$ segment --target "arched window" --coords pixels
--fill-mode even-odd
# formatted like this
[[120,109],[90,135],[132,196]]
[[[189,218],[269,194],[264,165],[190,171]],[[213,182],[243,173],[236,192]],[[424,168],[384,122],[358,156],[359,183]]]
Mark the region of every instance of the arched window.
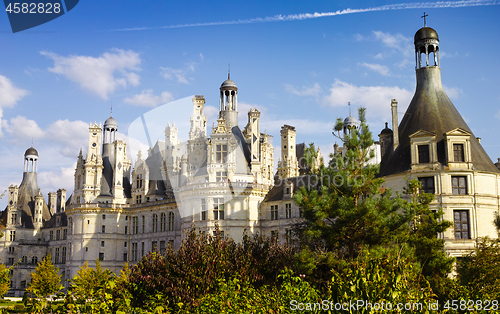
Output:
[[174,229],[174,213],[172,212],[169,213],[168,227],[168,231],[173,231]]
[[158,218],[157,214],[153,214],[153,218],[152,219],[153,223],[152,228],[153,230],[151,231],[156,232],[158,231]]
[[22,259],[22,264],[27,264],[27,256],[23,256]]
[[164,232],[166,228],[166,214],[164,213],[162,213],[160,217],[160,224],[161,232]]
[[32,264],[37,265],[38,263],[38,261],[37,256],[33,256],[32,259]]

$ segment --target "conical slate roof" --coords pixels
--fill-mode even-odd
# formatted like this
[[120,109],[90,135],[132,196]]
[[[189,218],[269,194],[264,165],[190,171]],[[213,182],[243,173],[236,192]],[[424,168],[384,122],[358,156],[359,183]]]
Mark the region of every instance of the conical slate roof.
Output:
[[[413,98],[399,126],[399,145],[395,151],[385,154],[382,160],[379,175],[385,176],[399,173],[409,171],[411,166],[410,143],[410,135],[420,130],[424,130],[436,134],[438,161],[442,164],[446,164],[444,133],[448,132],[456,128],[460,128],[472,134],[472,132],[451,101],[446,94],[441,83],[441,69],[436,66],[430,66],[417,69],[417,87]],[[471,154],[473,166],[476,171],[500,172],[499,170],[493,163],[474,135],[471,135]]]

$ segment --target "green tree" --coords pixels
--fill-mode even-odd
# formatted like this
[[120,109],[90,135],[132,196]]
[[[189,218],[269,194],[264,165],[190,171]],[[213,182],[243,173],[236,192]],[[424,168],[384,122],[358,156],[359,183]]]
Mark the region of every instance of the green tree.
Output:
[[59,268],[56,268],[52,263],[51,259],[51,255],[49,254],[39,263],[34,272],[31,273],[31,282],[28,287],[27,291],[35,296],[35,299],[33,300],[32,307],[37,308],[37,304],[41,304],[41,309],[44,309],[47,305],[47,298],[52,295],[57,294],[63,287],[61,284],[61,275],[59,275]]
[[[372,135],[365,121],[365,109],[360,107],[359,114],[360,128],[350,128],[349,134],[344,137],[339,136],[344,142],[346,149],[345,155],[334,155],[327,167],[310,165],[306,183],[294,196],[294,200],[302,209],[307,223],[304,228],[304,235],[311,239],[320,239],[327,251],[336,251],[340,257],[345,256],[353,260],[362,249],[364,245],[375,245],[386,244],[394,242],[400,232],[408,228],[408,223],[413,216],[404,209],[405,201],[400,197],[393,197],[390,191],[381,187],[383,179],[377,177],[379,166],[370,164],[367,161],[374,156]],[[306,160],[314,160],[315,149],[311,147],[306,151]],[[345,127],[339,118],[334,129],[339,132]]]
[[410,200],[408,204],[409,209],[414,215],[406,241],[414,250],[414,254],[422,269],[422,273],[431,284],[437,294],[442,296],[445,292],[445,281],[449,280],[446,276],[451,272],[455,259],[448,256],[444,250],[445,240],[441,239],[436,236],[450,227],[452,223],[443,219],[443,209],[432,211],[429,205],[434,199],[434,194],[424,193],[420,193],[421,183],[416,179],[409,181],[404,193],[409,196]]
[[3,296],[7,293],[10,288],[11,283],[10,276],[10,272],[12,268],[12,267],[7,268],[4,264],[0,264],[0,295],[3,299]]
[[483,238],[477,245],[476,250],[458,262],[457,269],[458,276],[460,283],[470,291],[471,297],[479,299],[500,300],[500,239],[495,239]]
[[74,278],[73,278],[70,289],[71,296],[74,300],[76,304],[75,308],[86,313],[92,313],[111,312],[114,307],[113,290],[115,286],[114,277],[115,277],[114,273],[107,269],[101,267],[99,260],[97,260],[95,269],[88,266],[88,262],[81,266]]

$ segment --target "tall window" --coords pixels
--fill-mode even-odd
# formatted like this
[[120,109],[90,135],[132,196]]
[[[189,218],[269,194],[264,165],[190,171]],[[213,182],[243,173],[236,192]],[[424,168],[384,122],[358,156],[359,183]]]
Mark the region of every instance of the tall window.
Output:
[[429,145],[418,145],[418,163],[428,163],[430,162]]
[[216,172],[216,182],[226,182],[227,180],[227,172]]
[[23,256],[22,259],[22,264],[27,264],[28,262],[27,256]]
[[152,222],[153,220],[152,226],[152,230],[153,228],[152,232],[157,232],[158,230],[158,218],[157,214],[153,214],[153,215]]
[[165,213],[161,213],[160,220],[160,224],[161,232],[164,232],[166,229],[166,215]]
[[289,203],[287,204],[285,204],[285,211],[286,217],[287,219],[291,218],[291,208],[292,206],[291,205],[293,204]]
[[55,248],[55,264],[58,264],[59,263],[60,253],[60,248]]
[[455,210],[454,213],[454,223],[455,235],[455,239],[470,239],[469,224],[469,214],[468,210]]
[[213,206],[214,220],[224,220],[224,200],[221,198],[214,198],[213,201]]
[[103,261],[104,259],[104,254],[105,253],[101,252],[99,254],[99,261]]
[[60,230],[56,230],[56,240],[60,240],[61,231]]
[[452,191],[454,195],[463,195],[467,194],[467,186],[466,177],[464,176],[455,176],[453,177],[452,178]]
[[435,177],[419,177],[418,180],[420,181],[421,185],[420,193],[429,193],[433,194],[435,193],[434,178]]
[[137,195],[136,198],[136,203],[138,204],[142,202],[142,195]]
[[52,240],[53,240],[54,236],[54,233],[52,229],[49,233],[49,239]]
[[168,231],[173,231],[174,229],[174,214],[173,212],[169,212],[168,227]]
[[464,148],[463,144],[453,144],[454,161],[457,162],[464,162]]
[[160,242],[160,252],[161,254],[165,253],[166,248],[165,244],[167,243],[163,240],[161,241]]
[[278,220],[278,205],[271,205],[271,211],[270,209],[271,216],[271,220]]
[[145,216],[142,216],[142,233],[145,233]]
[[276,242],[279,241],[279,234],[278,230],[274,230],[272,231],[271,232],[271,240]]
[[62,247],[62,263],[64,264],[66,263],[66,259],[67,249],[66,247]]
[[136,216],[134,217],[132,217],[132,234],[138,234],[138,217]]
[[141,256],[144,256],[145,254],[145,242],[141,242]]
[[15,241],[16,231],[10,231],[10,241]]
[[16,224],[17,219],[17,215],[18,214],[14,213],[12,214],[11,215],[11,224]]
[[226,163],[227,161],[227,145],[216,145],[216,162],[219,163]]
[[201,199],[201,220],[207,220],[207,212],[206,203],[206,199]]
[[63,229],[63,240],[66,240],[67,238],[67,237],[68,231],[67,233],[68,230],[67,229]]
[[73,234],[73,222],[72,218],[68,218],[68,222],[69,232],[71,234]]
[[38,264],[38,260],[37,256],[33,256],[32,259],[32,264],[37,265]]
[[106,231],[106,227],[104,224],[102,227],[102,233],[105,233]]
[[136,187],[139,189],[143,187],[143,179],[142,174],[138,174],[136,177]]
[[292,233],[291,229],[285,229],[285,235],[286,243],[289,244],[291,243],[292,237]]
[[133,261],[137,261],[137,243],[132,243],[132,247],[131,254],[132,254],[131,259]]

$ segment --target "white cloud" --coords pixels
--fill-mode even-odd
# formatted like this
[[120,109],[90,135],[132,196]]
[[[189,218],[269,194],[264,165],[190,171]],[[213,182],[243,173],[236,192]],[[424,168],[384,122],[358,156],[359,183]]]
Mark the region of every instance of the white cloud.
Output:
[[187,62],[185,67],[176,69],[169,67],[160,67],[160,74],[166,79],[171,80],[175,79],[178,83],[189,84],[189,80],[192,80],[192,78],[188,77],[189,73],[194,72],[197,66],[204,61],[204,56],[200,52],[198,62],[192,61]]
[[219,108],[214,107],[216,106],[205,105],[204,108],[204,113],[208,120],[215,119],[217,116],[219,112]]
[[303,119],[275,119],[271,120],[261,120],[260,127],[261,130],[266,130],[270,133],[279,133],[279,131],[284,124],[294,126],[298,134],[323,134],[331,132],[335,122],[334,120],[330,121],[323,121]]
[[44,137],[45,133],[37,124],[34,120],[30,120],[23,116],[16,116],[18,117],[11,118],[10,121],[4,120],[2,122],[2,126],[9,135],[9,139],[17,142],[29,140],[30,143],[32,139],[39,139]]
[[405,56],[409,56],[413,53],[412,39],[403,35],[398,33],[394,35],[389,33],[385,33],[381,31],[373,31],[376,40],[381,41],[385,46],[393,49],[404,54]]
[[54,61],[54,67],[48,69],[52,72],[64,76],[68,79],[78,84],[82,89],[95,94],[104,99],[108,99],[109,94],[113,93],[118,87],[125,88],[130,85],[135,86],[139,85],[139,77],[135,72],[140,70],[141,59],[138,53],[130,50],[126,51],[121,49],[113,49],[109,52],[107,52],[96,58],[89,56],[74,56],[64,57],[51,52],[42,51],[40,53]]
[[300,96],[318,96],[322,91],[322,89],[318,83],[315,83],[314,85],[310,87],[304,86],[299,90],[295,88],[291,85],[289,84],[285,84],[285,87],[287,91],[293,94]]
[[71,167],[60,167],[59,171],[43,171],[38,173],[38,182],[41,188],[43,187],[44,194],[50,191],[57,191],[58,189],[65,188],[67,193],[68,198],[72,192],[74,185],[74,178],[76,165],[76,161]]
[[390,118],[390,106],[392,98],[396,98],[400,104],[400,108],[398,111],[403,112],[411,100],[413,93],[403,88],[395,86],[358,86],[338,80],[335,81],[330,89],[330,94],[324,97],[323,101],[327,106],[336,107],[347,106],[349,101],[355,107],[363,107],[367,108],[367,118],[370,120],[386,120]]
[[169,79],[170,80],[175,78],[179,83],[189,84],[188,80],[186,77],[188,70],[186,69],[175,69],[167,67],[160,67],[161,73],[161,74],[165,79]]
[[458,99],[461,95],[462,97],[463,93],[462,89],[455,87],[449,87],[445,85],[443,85],[443,87],[447,95],[452,99]]
[[358,63],[358,65],[365,67],[380,74],[384,76],[388,76],[390,75],[390,71],[388,67],[380,64],[371,64],[364,62],[362,63]]
[[157,96],[158,95],[154,95],[152,89],[146,89],[139,94],[123,99],[126,103],[137,106],[154,107],[158,106],[158,105],[167,103],[174,100],[173,96],[170,92],[166,91]]
[[11,107],[15,105],[18,101],[28,94],[28,91],[15,87],[12,83],[7,77],[0,75],[0,137],[3,136],[2,127],[3,108]]

